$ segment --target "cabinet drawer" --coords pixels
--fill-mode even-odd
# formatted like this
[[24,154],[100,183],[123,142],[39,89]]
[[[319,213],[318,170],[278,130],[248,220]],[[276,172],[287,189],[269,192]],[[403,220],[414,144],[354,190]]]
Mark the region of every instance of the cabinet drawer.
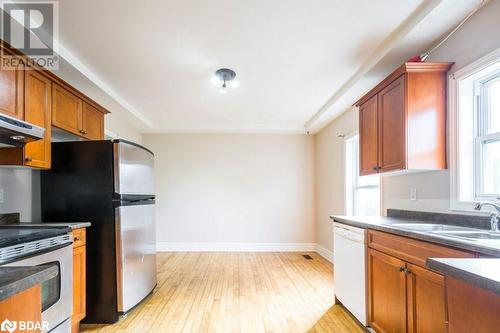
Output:
[[390,234],[384,232],[369,230],[368,233],[368,246],[372,248],[385,253],[422,267],[426,267],[425,263],[428,258],[473,258],[476,254],[465,251],[438,245],[427,242]]
[[81,229],[77,229],[73,230],[73,246],[74,248],[82,246],[86,244],[86,235],[85,228],[79,228]]

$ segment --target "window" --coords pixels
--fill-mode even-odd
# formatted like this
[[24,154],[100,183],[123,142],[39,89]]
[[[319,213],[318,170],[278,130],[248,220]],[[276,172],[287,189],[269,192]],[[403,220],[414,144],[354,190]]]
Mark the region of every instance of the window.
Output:
[[475,163],[474,167],[475,179],[475,195],[477,199],[486,199],[490,198],[495,199],[500,195],[500,71],[497,71],[492,74],[477,80],[475,86],[475,94],[477,103],[476,118],[477,129],[475,153]]
[[379,177],[378,175],[366,176],[359,176],[359,135],[356,134],[346,138],[345,143],[345,160],[346,166],[345,170],[346,188],[346,215],[380,215],[380,200]]
[[450,79],[450,98],[449,102],[450,116],[450,151],[451,191],[452,197],[451,208],[455,210],[472,210],[472,203],[476,201],[498,201],[500,196],[500,49],[457,72]]

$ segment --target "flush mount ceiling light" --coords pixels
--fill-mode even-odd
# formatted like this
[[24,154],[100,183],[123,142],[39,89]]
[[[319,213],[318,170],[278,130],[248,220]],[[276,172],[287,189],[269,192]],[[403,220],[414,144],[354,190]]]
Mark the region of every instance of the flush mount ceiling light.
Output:
[[223,93],[227,93],[227,87],[229,84],[232,88],[236,88],[238,86],[238,82],[235,79],[236,75],[235,71],[232,70],[227,68],[220,68],[222,69],[218,69],[215,73],[214,80],[213,79],[215,85],[220,86],[220,92]]

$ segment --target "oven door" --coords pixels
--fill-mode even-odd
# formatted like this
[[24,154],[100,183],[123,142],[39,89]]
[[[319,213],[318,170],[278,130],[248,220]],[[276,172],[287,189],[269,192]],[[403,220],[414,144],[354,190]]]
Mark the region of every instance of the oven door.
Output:
[[72,300],[73,262],[73,255],[72,242],[55,250],[50,250],[41,254],[36,254],[21,260],[10,263],[4,266],[28,266],[51,265],[56,266],[60,273],[55,277],[42,283],[41,285],[42,293],[42,321],[48,322],[48,330],[42,332],[47,332],[52,330],[61,324],[66,320],[71,317],[73,304]]

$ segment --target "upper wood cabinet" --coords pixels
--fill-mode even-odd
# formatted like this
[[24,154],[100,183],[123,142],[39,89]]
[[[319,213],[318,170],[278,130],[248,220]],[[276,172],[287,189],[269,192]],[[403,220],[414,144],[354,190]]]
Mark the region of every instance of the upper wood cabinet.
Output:
[[28,122],[41,127],[45,128],[44,138],[28,143],[23,147],[6,147],[0,148],[0,165],[7,165],[24,166],[45,169],[50,168],[51,164],[51,91],[51,80],[40,71],[34,70],[27,70],[23,72],[24,78],[23,94],[24,98],[24,114],[23,119]]
[[104,138],[104,115],[109,112],[62,80],[51,72],[47,71],[42,68],[29,66],[25,55],[3,43],[0,43],[0,61],[4,54],[16,57],[15,68],[0,68],[0,113],[23,120],[38,126],[45,128],[45,138],[28,143],[23,147],[0,147],[0,165],[17,166],[24,166],[45,169],[50,168],[51,162],[51,153],[52,125],[64,131],[72,133],[89,140],[100,140]]
[[97,109],[97,108],[86,102],[84,102],[82,112],[82,119],[81,134],[86,138],[90,140],[102,140],[104,137],[104,116],[103,112]]
[[82,100],[77,96],[59,85],[55,84],[54,83],[52,92],[53,100],[52,121],[52,125],[59,128],[76,134],[80,134],[81,124]]
[[4,68],[0,69],[0,112],[19,119],[24,119],[24,66],[20,62],[16,68],[6,69]]
[[54,83],[53,92],[52,126],[62,129],[90,140],[100,140],[104,138],[104,115],[106,112],[99,109],[75,94],[59,85]]
[[24,148],[24,164],[28,166],[46,169],[50,168],[51,162],[51,121],[50,117],[51,105],[51,80],[39,72],[34,70],[25,71],[25,120],[30,123],[45,128],[44,139],[28,143]]
[[405,63],[388,77],[358,101],[355,105],[359,107],[360,147],[360,175],[365,175],[391,171],[406,170],[429,170],[446,169],[446,73],[453,63],[423,63]]

